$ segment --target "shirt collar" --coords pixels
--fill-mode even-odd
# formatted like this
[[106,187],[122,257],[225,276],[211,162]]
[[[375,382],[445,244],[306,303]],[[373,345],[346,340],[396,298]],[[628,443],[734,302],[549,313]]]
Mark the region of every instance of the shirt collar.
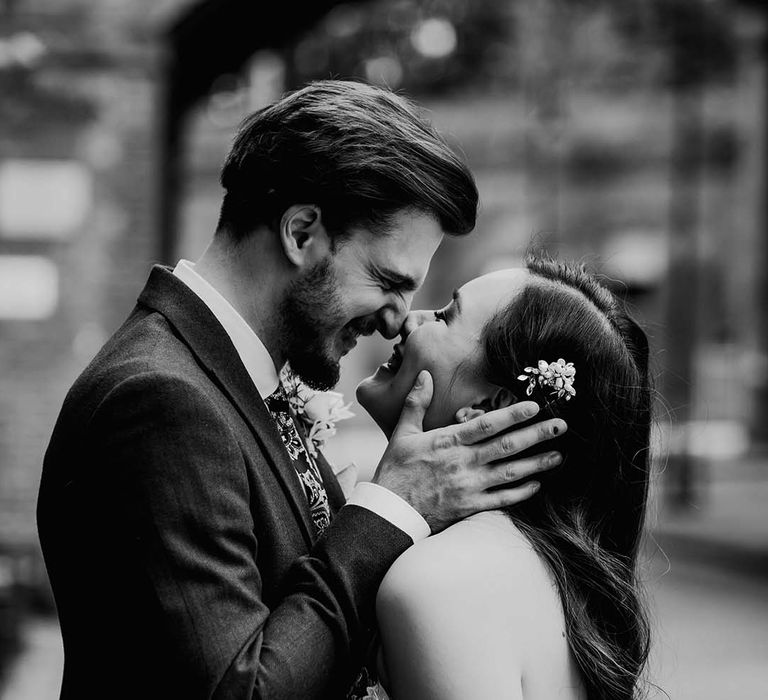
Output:
[[278,373],[267,349],[253,330],[238,312],[209,282],[196,272],[194,263],[181,259],[173,270],[173,274],[188,286],[208,307],[220,323],[232,342],[250,377],[262,398],[266,398],[277,389],[279,382]]

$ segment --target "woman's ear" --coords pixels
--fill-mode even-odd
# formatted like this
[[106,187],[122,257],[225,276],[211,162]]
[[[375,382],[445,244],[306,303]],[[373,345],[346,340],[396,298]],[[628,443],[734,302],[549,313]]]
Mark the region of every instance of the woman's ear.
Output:
[[478,416],[483,415],[486,411],[473,405],[472,407],[463,407],[457,410],[455,417],[455,421],[458,423],[462,423],[467,422]]
[[518,398],[508,389],[504,387],[497,386],[491,397],[491,402],[492,410],[503,408],[517,402]]
[[310,267],[327,256],[331,249],[331,240],[322,222],[320,209],[315,205],[304,204],[300,205],[291,205],[283,214],[280,221],[279,234],[281,244],[287,258],[295,265],[299,267]]
[[455,415],[455,420],[460,423],[469,421],[476,417],[488,412],[511,405],[518,400],[512,392],[504,387],[489,385],[487,395],[479,399],[470,406],[466,406],[458,409]]

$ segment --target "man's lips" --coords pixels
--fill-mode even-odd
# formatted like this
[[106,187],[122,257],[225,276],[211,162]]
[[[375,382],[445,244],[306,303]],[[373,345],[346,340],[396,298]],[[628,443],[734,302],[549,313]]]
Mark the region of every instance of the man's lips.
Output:
[[366,317],[365,318],[357,319],[352,321],[345,326],[345,331],[356,336],[369,336],[376,332],[377,328],[377,323],[374,318]]
[[354,332],[347,329],[341,336],[343,345],[343,349],[342,354],[347,354],[351,350],[357,345],[357,338],[358,334]]
[[376,331],[377,325],[375,319],[366,319],[364,320],[357,320],[350,323],[343,328],[340,336],[344,347],[343,354],[347,353],[356,346],[358,337],[363,336],[370,336]]

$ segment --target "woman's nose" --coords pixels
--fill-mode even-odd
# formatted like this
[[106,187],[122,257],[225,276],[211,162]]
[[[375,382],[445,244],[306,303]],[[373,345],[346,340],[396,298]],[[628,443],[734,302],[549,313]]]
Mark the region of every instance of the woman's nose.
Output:
[[434,312],[423,310],[415,310],[408,313],[400,331],[401,335],[404,341],[410,333],[424,323],[434,318]]

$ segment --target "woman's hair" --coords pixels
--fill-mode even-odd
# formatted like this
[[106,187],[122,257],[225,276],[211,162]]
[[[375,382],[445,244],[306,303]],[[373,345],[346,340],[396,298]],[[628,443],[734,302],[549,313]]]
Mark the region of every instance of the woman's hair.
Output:
[[447,234],[462,235],[474,229],[479,194],[469,169],[410,101],[386,89],[352,81],[317,81],[252,114],[243,121],[221,172],[221,183],[225,190],[217,231],[225,232],[239,242],[259,225],[272,227],[291,204],[314,204],[320,207],[323,223],[331,235],[344,237],[352,226],[362,226],[376,233],[385,233],[395,213],[409,208],[434,216]]
[[574,362],[576,395],[569,401],[554,398],[547,387],[537,388],[531,397],[543,407],[538,417],[557,415],[566,421],[569,429],[553,446],[565,456],[563,466],[543,477],[541,491],[530,500],[508,512],[553,573],[563,606],[569,643],[584,678],[589,699],[618,700],[636,698],[640,692],[639,679],[647,659],[649,647],[648,621],[639,596],[636,566],[649,485],[649,451],[651,400],[648,372],[648,341],[642,329],[629,317],[615,296],[582,267],[530,255],[525,263],[532,276],[521,293],[486,325],[484,336],[487,378],[524,399],[527,384],[517,379],[528,366],[536,367],[539,360]]

